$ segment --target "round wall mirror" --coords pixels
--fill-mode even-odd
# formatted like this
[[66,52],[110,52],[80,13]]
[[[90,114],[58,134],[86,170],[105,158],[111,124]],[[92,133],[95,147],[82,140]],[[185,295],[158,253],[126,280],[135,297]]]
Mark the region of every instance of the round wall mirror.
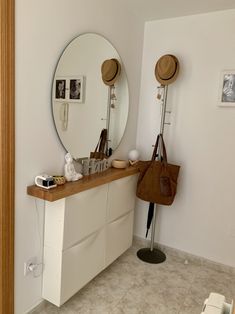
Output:
[[[101,132],[104,128],[108,130],[108,138],[107,145],[110,156],[118,146],[123,136],[125,130],[129,108],[129,94],[126,74],[120,57],[118,53],[111,43],[101,36],[93,33],[88,33],[79,36],[70,42],[63,52],[58,62],[54,76],[52,90],[52,112],[55,125],[58,135],[65,149],[70,152],[74,159],[89,157],[91,151],[94,151],[99,139]],[[106,85],[102,79],[101,68],[105,60],[115,59],[119,62],[121,69],[120,74],[114,85],[110,86]]]

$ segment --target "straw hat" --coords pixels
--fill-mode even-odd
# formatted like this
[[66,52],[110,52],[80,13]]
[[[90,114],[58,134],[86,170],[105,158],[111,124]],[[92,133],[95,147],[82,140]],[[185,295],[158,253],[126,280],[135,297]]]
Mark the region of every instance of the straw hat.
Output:
[[163,85],[168,85],[174,82],[176,79],[178,75],[179,69],[179,62],[177,58],[173,55],[167,54],[169,55],[163,55],[157,62],[155,68],[155,75],[158,82],[159,82]]
[[102,81],[103,79],[104,84],[110,86],[114,85],[120,74],[121,70],[121,66],[118,60],[113,58],[114,59],[108,59],[104,61],[101,67]]

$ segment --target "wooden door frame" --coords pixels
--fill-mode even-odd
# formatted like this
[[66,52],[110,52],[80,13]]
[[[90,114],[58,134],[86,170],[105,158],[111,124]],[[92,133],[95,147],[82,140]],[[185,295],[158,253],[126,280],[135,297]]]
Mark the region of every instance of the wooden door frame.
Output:
[[14,213],[15,159],[15,111],[14,107],[15,97],[15,5],[14,0],[0,0],[0,313],[14,314]]

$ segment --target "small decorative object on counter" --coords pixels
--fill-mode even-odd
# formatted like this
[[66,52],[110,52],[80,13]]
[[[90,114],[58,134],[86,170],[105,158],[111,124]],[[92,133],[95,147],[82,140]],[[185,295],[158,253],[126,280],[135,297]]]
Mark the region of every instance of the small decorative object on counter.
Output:
[[54,181],[53,177],[50,175],[46,174],[42,174],[35,177],[35,184],[40,187],[42,188],[49,189],[50,189],[57,186]]
[[85,176],[90,174],[90,158],[84,158],[82,161],[82,172],[84,176],[85,174]]
[[66,180],[67,179],[63,176],[59,175],[53,175],[54,182],[58,185],[62,185],[65,184]]
[[85,158],[87,159],[83,159],[82,163],[83,167],[83,175],[88,175],[104,171],[108,169],[109,168],[109,164],[107,159],[99,160],[101,159],[89,158]]
[[133,165],[137,163],[139,159],[139,154],[138,150],[134,149],[135,150],[131,150],[128,154],[128,157],[130,165]]
[[128,161],[126,160],[125,160],[116,159],[112,160],[112,167],[122,169],[126,168],[128,165]]
[[81,174],[76,172],[75,168],[73,164],[73,159],[70,153],[67,153],[65,156],[65,160],[66,162],[64,167],[65,177],[67,181],[76,181],[82,178],[84,176]]

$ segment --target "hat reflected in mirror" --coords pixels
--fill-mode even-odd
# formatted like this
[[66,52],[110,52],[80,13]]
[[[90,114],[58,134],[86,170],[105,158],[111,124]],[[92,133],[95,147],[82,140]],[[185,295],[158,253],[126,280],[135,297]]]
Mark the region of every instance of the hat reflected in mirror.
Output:
[[102,79],[105,85],[111,86],[115,83],[120,75],[121,70],[121,66],[118,60],[114,58],[110,59],[108,59],[104,61],[101,67],[101,68]]

